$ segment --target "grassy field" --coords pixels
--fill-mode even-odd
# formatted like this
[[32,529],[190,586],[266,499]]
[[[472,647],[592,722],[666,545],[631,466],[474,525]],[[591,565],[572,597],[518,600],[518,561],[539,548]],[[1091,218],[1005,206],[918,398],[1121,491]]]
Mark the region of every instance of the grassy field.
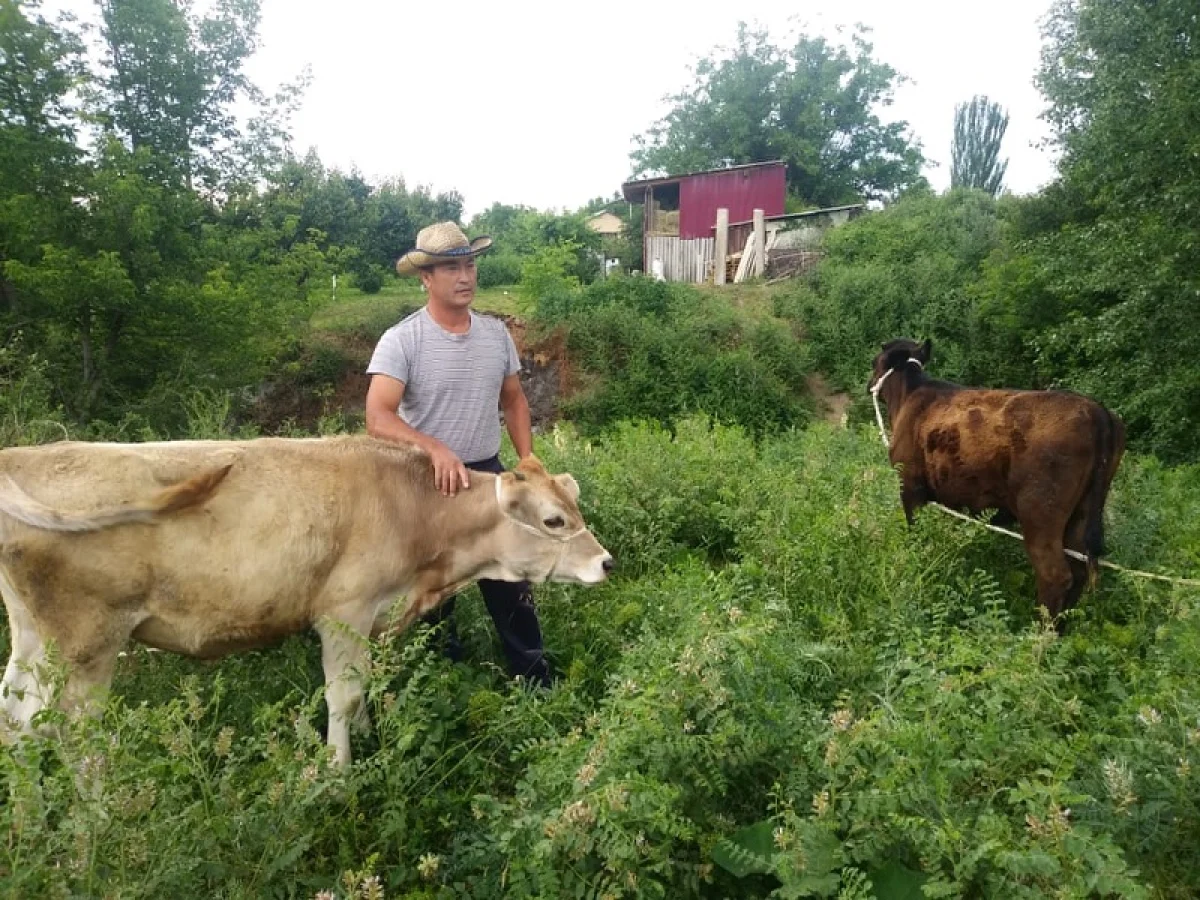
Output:
[[[424,305],[425,297],[419,282],[413,279],[405,280],[390,278],[385,280],[382,290],[375,294],[366,294],[355,288],[339,288],[336,299],[320,307],[310,321],[314,330],[343,332],[370,330],[380,332],[397,320],[401,311]],[[517,288],[513,286],[478,289],[474,306],[478,311],[515,316],[517,310]]]

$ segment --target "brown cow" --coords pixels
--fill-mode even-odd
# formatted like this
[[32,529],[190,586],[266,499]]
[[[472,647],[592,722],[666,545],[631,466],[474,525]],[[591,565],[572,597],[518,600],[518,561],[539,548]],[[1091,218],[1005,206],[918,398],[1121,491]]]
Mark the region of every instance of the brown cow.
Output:
[[[923,370],[931,355],[931,343],[900,339],[885,343],[874,361],[869,388],[886,402],[892,435],[889,451],[890,462],[901,465],[901,497],[907,521],[912,524],[914,509],[931,501],[952,509],[997,510],[996,521],[1019,522],[1027,553],[1035,570],[1039,602],[1053,618],[1074,605],[1088,580],[1094,580],[1098,555],[1103,553],[1103,511],[1107,495],[1125,448],[1125,428],[1120,419],[1095,401],[1071,392],[1054,390],[1009,390],[968,388],[929,377]],[[1086,555],[1088,564],[1066,557],[1064,547]]]
[[[473,473],[470,490],[448,498],[436,491],[429,457],[421,451],[359,435],[331,438],[194,441],[130,444],[73,442],[0,450],[0,584],[11,630],[12,652],[3,678],[4,710],[10,727],[23,732],[51,698],[39,670],[53,641],[68,669],[63,702],[72,707],[106,693],[119,652],[130,638],[156,648],[205,659],[263,646],[313,626],[321,638],[329,714],[328,740],[341,764],[350,762],[349,720],[364,722],[362,666],[369,659],[364,639],[392,625],[401,629],[477,578],[595,583],[605,580],[614,561],[586,527],[577,505],[578,485],[569,474],[550,476],[535,457],[501,475]],[[395,618],[388,617],[400,593],[408,599]]]

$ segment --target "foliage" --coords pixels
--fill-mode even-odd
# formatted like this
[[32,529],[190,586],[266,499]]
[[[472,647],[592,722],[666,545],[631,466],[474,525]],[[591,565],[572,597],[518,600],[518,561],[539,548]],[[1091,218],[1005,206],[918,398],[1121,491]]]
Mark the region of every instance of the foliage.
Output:
[[999,104],[989,101],[987,97],[976,95],[970,102],[956,105],[952,151],[951,186],[972,188],[985,191],[995,197],[1001,192],[1008,161],[1000,161],[1000,150],[1009,119],[1008,114]]
[[556,248],[571,248],[567,275],[584,283],[594,281],[601,272],[597,254],[601,247],[601,236],[587,227],[585,211],[566,213],[540,212],[531,208],[495,203],[471,219],[468,234],[486,234],[492,237],[496,248],[492,252],[505,259],[518,258],[523,266],[532,258],[545,251],[557,259],[561,256]]
[[636,175],[652,172],[678,173],[774,159],[787,161],[789,191],[810,205],[825,206],[893,197],[903,190],[922,182],[919,173],[923,160],[919,145],[905,134],[906,122],[882,123],[875,110],[889,102],[894,89],[903,79],[888,65],[875,61],[861,26],[852,36],[852,49],[830,45],[824,38],[799,35],[790,48],[772,45],[766,32],[750,30],[743,22],[734,48],[718,48],[695,67],[695,86],[669,98],[674,108],[638,140],[632,156]]
[[643,277],[613,276],[575,292],[562,285],[539,295],[535,322],[541,329],[563,328],[571,364],[583,382],[581,390],[562,403],[564,415],[584,429],[596,430],[622,418],[655,420],[663,423],[688,412],[704,412],[724,423],[737,423],[757,436],[808,421],[813,411],[804,378],[812,370],[809,354],[785,323],[769,318],[746,320],[716,295]]
[[[1200,748],[1200,620],[1196,590],[1104,575],[1062,638],[1039,623],[1021,545],[929,511],[906,528],[894,481],[872,432],[816,426],[755,441],[746,432],[694,416],[663,425],[618,423],[598,442],[566,426],[536,438],[536,450],[551,469],[576,475],[586,517],[619,564],[604,586],[542,585],[536,590],[546,641],[566,679],[549,693],[525,690],[499,676],[503,656],[474,590],[459,606],[467,662],[454,665],[433,650],[423,628],[373,643],[369,694],[372,728],[355,738],[356,763],[348,773],[331,769],[318,728],[323,712],[319,650],[307,637],[206,665],[137,651],[121,661],[112,701],[100,724],[60,722],[63,734],[0,751],[7,802],[0,807],[0,890],[13,895],[231,896],[626,896],[1100,896],[1182,898],[1196,894]],[[1122,468],[1112,499],[1111,545],[1124,561],[1168,569],[1200,561],[1200,531],[1172,524],[1200,521],[1200,468],[1170,469],[1133,455]],[[191,434],[225,434],[226,408],[204,401],[192,405]]]
[[812,343],[816,367],[829,375],[834,384],[862,402],[871,362],[882,343],[895,337],[918,335],[934,340],[935,368],[940,377],[992,384],[1019,386],[1028,376],[1015,359],[1005,362],[1003,352],[992,352],[995,339],[980,322],[975,291],[983,264],[1002,244],[1001,204],[983,192],[961,189],[940,196],[929,193],[914,194],[877,213],[860,218],[828,233],[823,246],[825,256],[813,277],[776,297],[776,311],[803,324]]

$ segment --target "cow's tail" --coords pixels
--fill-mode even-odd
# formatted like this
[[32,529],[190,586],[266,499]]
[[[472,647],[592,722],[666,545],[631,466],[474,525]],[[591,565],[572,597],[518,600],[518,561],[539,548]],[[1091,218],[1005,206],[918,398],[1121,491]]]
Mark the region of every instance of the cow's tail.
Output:
[[177,483],[161,491],[145,503],[81,514],[62,513],[47,506],[29,495],[9,476],[5,475],[0,488],[0,513],[33,528],[58,532],[88,532],[129,523],[152,523],[162,516],[195,506],[205,501],[215,491],[233,466],[231,462]]
[[1094,418],[1096,441],[1096,452],[1086,499],[1086,517],[1084,535],[1084,549],[1087,556],[1088,586],[1093,589],[1097,580],[1099,557],[1106,553],[1103,515],[1110,486],[1124,451],[1124,424],[1101,405],[1097,414]]

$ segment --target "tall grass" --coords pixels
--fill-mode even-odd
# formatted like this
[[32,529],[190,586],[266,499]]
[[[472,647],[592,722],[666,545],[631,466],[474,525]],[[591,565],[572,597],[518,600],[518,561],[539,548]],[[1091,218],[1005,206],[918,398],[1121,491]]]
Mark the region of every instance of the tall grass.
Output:
[[[433,897],[829,897],[970,896],[1191,897],[1200,891],[1200,678],[1198,592],[1105,574],[1097,591],[1085,596],[1065,638],[1038,621],[1029,569],[1019,544],[930,511],[906,528],[896,486],[873,433],[815,425],[754,439],[748,431],[692,415],[667,425],[622,423],[586,439],[567,425],[537,439],[536,449],[552,470],[570,470],[581,484],[585,516],[619,563],[612,582],[599,587],[541,586],[536,593],[548,649],[567,677],[549,693],[529,692],[502,677],[502,656],[474,589],[459,609],[469,658],[454,665],[429,646],[423,628],[374,646],[370,733],[357,736],[353,770],[337,773],[324,755],[320,657],[311,638],[209,664],[136,651],[121,662],[112,703],[100,724],[68,727],[64,738],[0,750],[0,891],[8,896]],[[1132,455],[1122,467],[1111,502],[1109,543],[1118,561],[1183,572],[1200,556],[1200,467],[1168,468]]]

